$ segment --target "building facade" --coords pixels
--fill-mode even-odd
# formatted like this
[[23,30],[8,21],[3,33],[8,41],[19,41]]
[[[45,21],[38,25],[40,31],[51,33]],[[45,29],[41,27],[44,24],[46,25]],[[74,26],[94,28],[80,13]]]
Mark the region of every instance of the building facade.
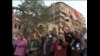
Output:
[[15,12],[13,12],[12,15],[12,32],[13,36],[16,36],[17,37],[19,33],[22,33],[23,25],[22,26],[21,21],[17,16]]
[[[66,4],[62,2],[59,2],[51,4],[50,9],[52,12],[53,16],[53,20],[52,20],[54,23],[55,24],[58,26],[56,27],[58,32],[63,28],[65,27],[69,28],[70,31],[76,31],[80,33],[84,30],[82,29],[87,27],[85,27],[86,23],[85,25],[85,19],[82,14],[77,11],[71,7]],[[57,27],[58,27],[58,28],[57,29]]]

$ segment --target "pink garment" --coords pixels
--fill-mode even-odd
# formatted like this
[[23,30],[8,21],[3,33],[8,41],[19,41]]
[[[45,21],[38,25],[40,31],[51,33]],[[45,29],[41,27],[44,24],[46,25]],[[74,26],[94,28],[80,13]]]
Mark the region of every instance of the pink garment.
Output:
[[27,43],[27,41],[24,37],[21,41],[19,38],[16,42],[16,51],[15,49],[14,55],[23,56],[25,56],[25,54]]

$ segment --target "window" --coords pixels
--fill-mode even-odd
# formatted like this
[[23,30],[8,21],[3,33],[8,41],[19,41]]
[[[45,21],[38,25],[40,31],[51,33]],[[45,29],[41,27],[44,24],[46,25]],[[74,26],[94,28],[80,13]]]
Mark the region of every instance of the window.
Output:
[[66,13],[62,12],[61,11],[62,14],[68,16]]
[[71,15],[70,16],[70,17],[73,21],[73,16]]
[[21,25],[19,25],[18,29],[21,29]]
[[67,22],[69,22],[69,19],[64,20]]
[[55,27],[53,28],[53,32],[56,36],[57,31]]
[[55,13],[56,15],[60,13],[60,11],[58,11]]
[[17,24],[16,25],[15,23],[14,28],[17,28]]

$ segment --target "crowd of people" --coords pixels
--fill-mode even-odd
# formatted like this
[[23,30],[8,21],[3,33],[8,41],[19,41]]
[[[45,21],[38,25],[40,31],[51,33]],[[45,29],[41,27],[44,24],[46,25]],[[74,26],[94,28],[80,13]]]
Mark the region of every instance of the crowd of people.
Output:
[[84,56],[85,49],[85,45],[81,40],[79,37],[81,37],[79,35],[75,35],[73,32],[69,32],[66,30],[63,31],[65,32],[59,32],[58,35],[53,34],[53,33],[54,32],[50,31],[45,34],[45,36],[41,36],[40,39],[38,39],[33,36],[34,38],[29,39],[22,34],[18,34],[18,36],[17,37],[13,36],[13,55],[16,56]]

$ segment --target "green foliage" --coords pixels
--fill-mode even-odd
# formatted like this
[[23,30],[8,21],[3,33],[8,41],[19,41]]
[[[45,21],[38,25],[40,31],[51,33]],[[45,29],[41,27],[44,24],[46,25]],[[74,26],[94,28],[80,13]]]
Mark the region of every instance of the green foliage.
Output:
[[32,31],[33,25],[35,29],[38,23],[47,22],[51,17],[52,19],[52,15],[49,9],[49,7],[45,6],[43,0],[25,0],[25,2],[24,2],[20,5],[19,5],[18,9],[19,7],[20,12],[22,12],[22,14],[20,18],[21,18],[22,23],[24,26],[25,31],[24,29],[23,31],[24,35],[28,35],[26,36],[32,35]]

